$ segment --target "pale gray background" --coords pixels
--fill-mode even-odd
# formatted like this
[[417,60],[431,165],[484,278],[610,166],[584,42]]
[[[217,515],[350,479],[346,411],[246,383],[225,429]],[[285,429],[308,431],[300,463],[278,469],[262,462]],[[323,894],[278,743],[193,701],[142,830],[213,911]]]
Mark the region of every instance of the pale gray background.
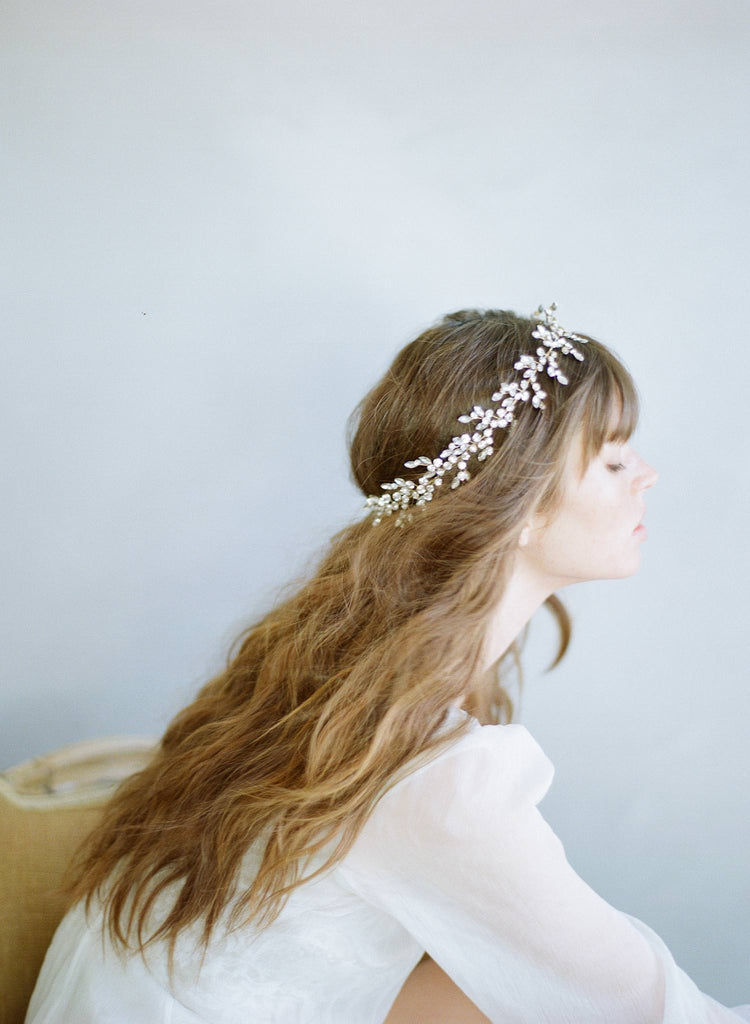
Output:
[[750,1001],[748,753],[748,523],[746,245],[749,226],[747,117],[750,10],[745,0],[718,2],[396,2],[77,2],[5,0],[2,9],[3,392],[0,443],[3,476],[2,765],[77,739],[113,733],[155,733],[219,663],[231,638],[361,505],[346,473],[344,418],[400,345],[442,312],[475,303],[527,311],[556,298],[564,325],[599,335],[621,353],[639,381],[646,410],[636,444],[662,475],[649,497],[643,571],[630,581],[584,585],[568,593],[577,631],[567,663],[550,677],[541,672],[553,646],[549,617],[532,626],[523,717],[557,766],[557,782],[543,805],[577,869],[602,895],[656,927],[699,984],[726,1002]]

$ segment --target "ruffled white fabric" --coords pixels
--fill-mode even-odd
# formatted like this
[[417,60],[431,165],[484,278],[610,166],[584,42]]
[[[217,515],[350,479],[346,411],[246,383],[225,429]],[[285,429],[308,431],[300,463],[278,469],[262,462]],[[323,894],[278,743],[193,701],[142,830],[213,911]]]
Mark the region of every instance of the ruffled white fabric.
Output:
[[[185,934],[178,945],[173,979],[168,978],[165,948],[153,947],[147,956],[118,957],[102,934],[99,910],[86,919],[78,906],[63,921],[48,952],[27,1016],[27,1024],[248,1024],[381,1024],[402,985],[425,949],[494,1023],[509,1024],[725,1024],[750,1019],[750,1007],[726,1008],[701,992],[677,966],[661,940],[642,923],[612,908],[580,880],[567,862],[561,845],[536,808],[552,779],[553,767],[523,726],[482,726],[470,719],[466,733],[431,760],[404,776],[382,797],[346,859],[326,875],[295,890],[278,919],[267,929],[220,930],[203,958],[194,933]],[[250,851],[242,871],[245,884],[254,874],[258,852]]]

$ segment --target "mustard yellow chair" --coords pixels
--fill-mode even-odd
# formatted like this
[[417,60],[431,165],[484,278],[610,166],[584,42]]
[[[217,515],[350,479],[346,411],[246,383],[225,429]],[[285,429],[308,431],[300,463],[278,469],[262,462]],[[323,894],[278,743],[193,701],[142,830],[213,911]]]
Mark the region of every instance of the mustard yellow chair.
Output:
[[64,901],[58,887],[77,846],[96,823],[102,808],[119,782],[147,763],[156,745],[153,739],[110,738],[74,744],[0,772],[0,1024],[21,1024],[43,957],[64,910]]

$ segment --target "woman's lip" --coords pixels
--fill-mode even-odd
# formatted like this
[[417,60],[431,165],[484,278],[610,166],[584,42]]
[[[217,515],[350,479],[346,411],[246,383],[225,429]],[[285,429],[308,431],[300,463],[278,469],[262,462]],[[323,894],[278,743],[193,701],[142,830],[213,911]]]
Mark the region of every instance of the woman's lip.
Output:
[[633,534],[644,538],[644,540],[647,535],[647,530],[646,526],[642,523],[641,523],[634,529]]

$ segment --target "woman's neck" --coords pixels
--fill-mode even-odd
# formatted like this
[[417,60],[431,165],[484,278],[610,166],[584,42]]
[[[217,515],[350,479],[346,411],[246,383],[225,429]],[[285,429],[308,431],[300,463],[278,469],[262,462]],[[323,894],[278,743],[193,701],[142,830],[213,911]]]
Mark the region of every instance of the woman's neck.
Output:
[[488,670],[505,653],[535,612],[554,590],[548,579],[542,579],[530,568],[522,556],[517,560],[501,598],[492,615],[485,636],[483,667]]

